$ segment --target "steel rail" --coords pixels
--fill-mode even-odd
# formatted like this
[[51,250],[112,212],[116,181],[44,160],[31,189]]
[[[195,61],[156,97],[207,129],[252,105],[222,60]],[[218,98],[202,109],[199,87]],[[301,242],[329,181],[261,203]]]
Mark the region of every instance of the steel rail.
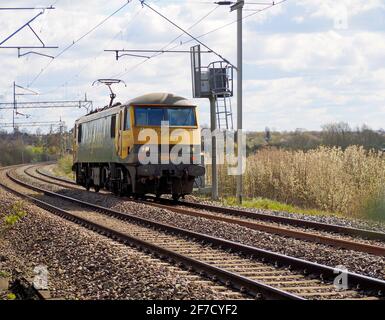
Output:
[[[298,239],[350,250],[357,251],[379,256],[385,256],[385,246],[374,245],[322,235],[298,230],[294,230],[279,226],[274,226],[247,220],[242,220],[231,217],[225,217],[184,208],[177,207],[174,205],[167,205],[152,201],[151,202],[147,201],[135,200],[135,202],[149,205],[181,214],[229,223],[230,223],[256,230],[270,233],[286,237],[290,237]],[[33,175],[26,170],[24,173],[31,177],[54,185],[63,186],[62,184],[39,177]],[[35,171],[44,176],[48,176],[50,175],[43,174],[38,169]],[[63,179],[59,179],[67,183],[74,184]]]
[[[287,267],[291,270],[295,270],[307,275],[321,278],[323,280],[333,282],[336,276],[336,269],[331,267],[289,256],[254,247],[192,231],[157,222],[126,213],[121,212],[66,196],[28,184],[12,176],[7,172],[8,178],[15,182],[28,188],[52,197],[60,198],[119,219],[124,220],[128,220],[144,225],[153,227],[155,229],[168,232],[200,241],[225,249],[234,251],[238,253],[260,259],[265,262],[278,266]],[[382,296],[385,292],[385,281],[350,272],[346,272],[349,282],[349,288],[355,290],[362,290],[371,294]]]
[[[307,300],[296,295],[234,273],[211,265],[198,260],[172,251],[134,237],[109,228],[80,217],[60,208],[47,203],[32,196],[19,192],[0,182],[3,187],[9,191],[19,196],[27,199],[41,208],[99,233],[122,243],[127,244],[146,252],[149,252],[162,259],[174,263],[182,264],[185,268],[193,270],[202,276],[206,275],[229,286],[233,287],[238,290],[256,297],[260,297],[261,293],[267,299],[302,300]],[[12,176],[7,171],[6,176],[15,183],[35,191],[51,196],[54,194],[45,190],[28,184]],[[119,212],[110,212],[108,209],[96,206],[95,210],[108,212],[110,216],[114,216]],[[77,203],[74,199],[56,194],[56,196]],[[93,205],[81,201],[81,206],[93,207]],[[150,220],[144,221],[140,224],[149,224],[153,227]],[[121,220],[128,220],[126,216]]]
[[344,234],[352,236],[359,236],[366,239],[373,240],[378,240],[385,241],[385,233],[357,228],[355,228],[319,222],[309,221],[300,219],[285,217],[253,212],[248,211],[239,209],[196,203],[184,201],[180,204],[187,206],[210,211],[213,211],[250,218],[273,222],[286,224],[294,226],[309,228],[319,230]]
[[165,205],[160,203],[144,201],[135,201],[145,204],[149,204],[156,207],[182,214],[191,216],[204,218],[234,224],[256,230],[283,236],[331,246],[351,250],[353,250],[379,256],[385,256],[385,246],[379,246],[348,240],[303,231],[290,229],[279,226],[274,226],[247,220],[242,220],[230,217],[225,217],[188,209],[177,207],[170,205]]
[[[342,226],[338,225],[293,218],[278,216],[262,213],[252,212],[245,210],[198,203],[186,201],[182,201],[176,202],[172,200],[163,198],[157,199],[154,197],[149,196],[145,198],[154,201],[152,202],[160,201],[165,204],[168,204],[173,206],[177,205],[181,205],[198,209],[231,215],[251,219],[271,222],[290,225],[292,226],[313,229],[321,231],[331,232],[348,235],[349,236],[358,236],[364,239],[373,240],[385,241],[385,233],[381,232],[357,228]],[[66,179],[54,176],[37,169],[38,173],[47,177],[60,181],[74,185],[77,184],[72,180]]]

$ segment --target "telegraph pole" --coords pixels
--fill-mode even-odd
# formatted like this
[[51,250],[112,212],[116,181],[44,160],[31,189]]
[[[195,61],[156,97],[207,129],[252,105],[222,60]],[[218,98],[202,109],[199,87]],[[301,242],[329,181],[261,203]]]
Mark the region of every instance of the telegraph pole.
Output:
[[236,181],[236,197],[239,204],[243,203],[242,202],[243,184],[242,168],[243,154],[243,142],[242,138],[243,118],[243,112],[242,108],[243,98],[243,8],[245,4],[245,0],[237,0],[235,3],[231,1],[219,1],[214,4],[221,5],[231,5],[231,12],[237,11],[237,130],[238,168],[239,170]]
[[231,11],[237,10],[237,131],[238,153],[238,165],[239,171],[237,176],[237,180],[236,197],[239,204],[243,203],[242,202],[243,186],[242,166],[243,154],[243,142],[242,138],[243,120],[243,110],[242,106],[243,100],[243,12],[244,0],[239,0],[231,7]]
[[237,198],[240,205],[242,202],[243,187],[242,164],[243,157],[242,152],[243,148],[242,143],[243,115],[243,110],[242,106],[243,102],[243,26],[242,13],[243,9],[244,1],[238,0],[237,19],[238,20],[237,25],[237,84],[237,116],[238,150],[238,166],[240,170],[239,174],[237,177]]
[[16,103],[16,85],[14,80],[13,85],[13,129],[15,133],[15,119]]
[[216,134],[215,136],[217,126],[216,111],[215,109],[216,105],[216,100],[214,96],[215,95],[211,95],[209,99],[210,101],[210,109],[212,141],[212,165],[211,180],[212,188],[211,192],[213,201],[218,199],[218,178],[217,157],[216,136]]
[[63,146],[64,145],[63,138],[63,124],[60,116],[59,136],[60,152],[60,154],[61,158],[64,154],[63,149],[64,149]]

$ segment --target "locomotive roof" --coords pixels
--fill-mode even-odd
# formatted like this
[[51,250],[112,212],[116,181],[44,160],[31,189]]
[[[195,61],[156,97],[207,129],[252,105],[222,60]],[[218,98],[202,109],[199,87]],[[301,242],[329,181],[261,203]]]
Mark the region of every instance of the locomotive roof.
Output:
[[152,104],[157,105],[155,104],[176,105],[185,105],[187,106],[192,104],[186,98],[174,95],[175,94],[167,93],[151,93],[149,94],[143,95],[128,101],[125,105],[138,105],[147,104],[151,105]]
[[79,118],[76,122],[85,122],[93,120],[101,117],[102,116],[106,116],[110,114],[116,113],[115,109],[118,110],[121,106],[142,105],[158,105],[181,106],[193,106],[193,104],[186,98],[169,93],[150,93],[134,98],[123,104],[115,105],[110,108],[105,107],[105,108]]

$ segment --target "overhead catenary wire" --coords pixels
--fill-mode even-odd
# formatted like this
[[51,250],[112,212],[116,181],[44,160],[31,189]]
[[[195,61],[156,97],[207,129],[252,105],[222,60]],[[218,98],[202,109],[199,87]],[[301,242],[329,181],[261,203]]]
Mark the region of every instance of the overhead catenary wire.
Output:
[[[58,86],[53,89],[46,92],[40,95],[47,95],[66,85],[68,85],[71,81],[79,76],[88,66],[89,65],[85,65],[81,70]],[[139,8],[133,15],[132,17],[125,27],[115,34],[115,35],[107,44],[107,46],[119,36],[125,30],[130,26],[139,15],[142,11],[142,8]],[[104,53],[104,50],[101,50],[97,55],[93,57],[93,60],[96,60],[100,55]]]
[[[188,30],[190,30],[196,26],[204,20],[220,7],[220,6],[216,5],[218,6],[215,7],[202,17],[187,29]],[[182,32],[181,34],[174,39],[169,42],[168,45],[167,45],[160,50],[166,49],[169,45],[170,45],[180,38],[186,33]]]
[[[135,69],[149,60],[170,51],[166,50],[169,46],[182,37],[185,33],[183,32],[175,38],[171,40],[168,44],[164,46],[159,50],[158,51],[160,52],[155,53],[149,57],[142,61],[136,64],[128,70],[127,69],[122,72],[121,72],[110,77],[113,78],[118,77],[118,78],[123,76]],[[187,30],[190,30],[196,26],[207,18],[215,11],[220,7],[219,5],[215,6],[215,7],[189,27],[188,26]],[[171,50],[180,45],[176,45],[170,49]]]
[[[165,46],[160,50],[161,52],[156,53],[148,59],[147,58],[129,69],[119,73],[111,77],[121,77],[135,69],[149,60],[166,52],[167,52],[166,48],[185,34],[184,29],[183,32],[177,37],[172,40]],[[231,22],[209,31],[205,33],[178,44],[177,44],[169,49],[172,50],[187,43],[189,43],[195,40],[203,37],[218,31],[231,25],[239,21],[235,20]],[[267,10],[274,6],[276,6],[287,1],[288,0],[283,0],[272,3],[266,7],[245,16],[244,16],[242,20],[246,19],[259,13]],[[206,18],[220,6],[216,6],[215,8],[210,11],[204,16],[187,29],[188,30],[192,29],[195,26],[201,22]],[[130,1],[128,1],[124,6],[120,8],[107,18],[103,22],[103,23],[108,19],[126,6]],[[27,87],[31,86],[44,71],[43,69]],[[67,81],[57,88],[59,88],[63,86],[69,82]],[[87,35],[85,35],[80,38],[76,41],[79,41]],[[76,75],[70,79],[74,79],[77,75]],[[52,90],[46,94],[50,93],[54,90]],[[87,32],[88,35],[91,32]],[[49,64],[53,62],[51,60]],[[121,33],[119,32],[117,35]],[[102,53],[101,52],[98,56]]]
[[34,7],[0,7],[0,11],[7,11],[24,10],[50,10],[55,9],[53,4],[49,6],[45,6],[47,7],[42,6]]
[[[172,50],[183,45],[191,42],[195,40],[196,39],[194,38],[199,39],[213,33],[225,28],[238,22],[238,19],[211,30],[200,35],[183,42],[177,44],[168,50]],[[267,10],[273,7],[281,4],[289,0],[280,0],[282,1],[277,1],[279,2],[274,1],[267,6],[247,15],[246,15],[241,19],[242,21],[251,17],[257,14]],[[165,52],[160,53],[150,57],[150,59],[143,60],[132,67],[131,68],[113,76],[114,77],[121,77],[132,71],[138,67],[149,61],[152,57],[153,58],[164,53]],[[192,28],[191,26],[190,28],[186,30],[188,30]],[[184,34],[182,32],[181,36]]]
[[235,66],[220,54],[201,41],[195,37],[190,33],[186,30],[181,27],[170,19],[161,13],[157,10],[152,7],[143,0],[140,0],[143,5],[144,5],[160,16],[167,21],[173,25],[187,35],[196,41],[208,50],[213,52],[213,54],[214,54],[224,61],[230,64],[235,67]]
[[[241,20],[243,20],[242,21],[259,13],[266,11],[271,8],[275,6],[277,6],[283,3],[289,1],[287,0],[282,0],[277,2],[273,1],[272,3],[265,7],[257,10],[254,12],[244,16]],[[222,29],[234,24],[238,22],[238,19],[233,21],[216,28],[209,31],[198,36],[195,37],[198,39],[199,39],[208,35],[216,32]],[[185,44],[193,41],[193,39],[191,39],[186,41],[179,45],[183,45]]]
[[[126,7],[133,0],[127,0],[127,2],[97,24],[76,40],[66,47],[61,51],[54,57],[56,59],[62,55],[76,44],[83,39],[102,25],[116,14]],[[55,60],[53,59],[48,62],[48,63],[45,67],[41,69],[41,70],[33,79],[28,85],[27,87],[28,87],[32,86],[43,73],[52,63]]]
[[[289,0],[282,0],[278,2],[274,1],[264,8],[256,10],[252,13],[245,16],[241,19],[242,21],[250,17],[267,10],[273,7],[288,1]],[[233,21],[216,28],[195,37],[197,39],[201,38],[225,28],[238,22],[238,19]],[[170,49],[171,50],[172,50],[178,47],[191,42],[195,40],[194,39],[190,39],[188,40],[180,43]]]

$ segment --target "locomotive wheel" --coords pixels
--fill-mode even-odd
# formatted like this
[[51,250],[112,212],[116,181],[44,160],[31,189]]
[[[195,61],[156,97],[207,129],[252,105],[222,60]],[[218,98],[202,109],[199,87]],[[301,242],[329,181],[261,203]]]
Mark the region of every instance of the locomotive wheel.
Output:
[[116,184],[113,189],[114,196],[115,195],[119,197],[125,196],[124,195],[124,191],[122,186],[120,185],[122,184]]
[[126,195],[126,190],[125,186],[121,183],[120,183],[117,189],[117,195],[120,197],[122,197]]
[[172,198],[176,203],[178,201],[181,196],[182,195],[176,194],[172,194]]
[[135,200],[142,199],[144,199],[144,194],[137,193],[136,192],[133,196]]
[[96,194],[97,193],[100,191],[100,186],[94,186],[94,190]]

